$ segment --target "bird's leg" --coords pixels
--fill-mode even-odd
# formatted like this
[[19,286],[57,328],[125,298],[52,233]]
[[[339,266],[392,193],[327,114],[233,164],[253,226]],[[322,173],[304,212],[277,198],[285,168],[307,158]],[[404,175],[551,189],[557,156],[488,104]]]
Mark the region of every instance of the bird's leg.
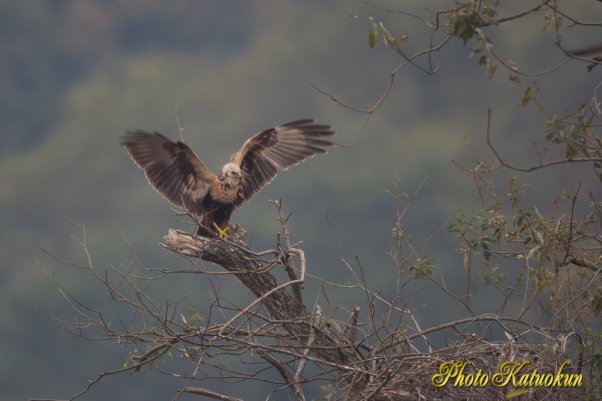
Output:
[[222,229],[214,222],[213,221],[213,226],[217,231],[217,232],[220,237],[220,238],[225,239],[229,238],[229,234],[228,233],[230,226],[228,225],[223,229]]

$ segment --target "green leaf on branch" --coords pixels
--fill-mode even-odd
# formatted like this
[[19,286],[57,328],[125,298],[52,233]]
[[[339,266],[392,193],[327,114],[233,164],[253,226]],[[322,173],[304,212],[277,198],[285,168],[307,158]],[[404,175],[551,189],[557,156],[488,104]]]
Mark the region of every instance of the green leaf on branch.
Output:
[[524,91],[521,97],[520,104],[519,102],[520,107],[524,107],[528,105],[529,102],[535,98],[535,96],[539,90],[539,87],[536,81],[532,85],[527,87]]
[[374,48],[378,40],[379,36],[380,29],[376,23],[373,23],[369,35],[369,44],[370,48]]

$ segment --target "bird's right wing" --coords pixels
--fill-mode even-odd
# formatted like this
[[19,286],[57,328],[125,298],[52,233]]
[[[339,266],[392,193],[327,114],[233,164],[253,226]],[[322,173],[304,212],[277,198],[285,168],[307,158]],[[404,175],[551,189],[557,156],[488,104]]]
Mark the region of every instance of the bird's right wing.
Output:
[[125,147],[133,161],[143,170],[148,181],[162,196],[176,206],[184,208],[196,215],[202,215],[206,212],[202,207],[202,200],[208,192],[211,186],[216,180],[215,174],[205,166],[202,162],[188,146],[180,141],[174,142],[159,133],[140,130],[129,131],[121,139],[121,144]]
[[286,170],[290,167],[298,164],[316,154],[326,153],[326,148],[335,144],[326,138],[334,135],[335,131],[330,125],[317,124],[314,119],[303,119],[290,122],[261,132],[248,139],[239,150],[231,158],[231,162],[235,163],[240,166],[242,173],[242,196],[238,203],[248,200],[257,192],[274,179],[278,170]]

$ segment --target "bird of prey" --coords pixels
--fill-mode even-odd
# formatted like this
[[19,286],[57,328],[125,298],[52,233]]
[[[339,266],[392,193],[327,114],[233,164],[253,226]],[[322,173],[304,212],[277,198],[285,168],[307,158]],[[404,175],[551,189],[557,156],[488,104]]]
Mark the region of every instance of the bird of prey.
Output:
[[210,230],[227,239],[230,218],[234,211],[275,178],[278,170],[285,170],[315,155],[324,153],[334,143],[325,138],[332,136],[335,132],[331,126],[317,123],[314,119],[301,119],[259,132],[244,142],[241,148],[231,156],[230,161],[223,166],[220,173],[216,175],[198,158],[191,148],[181,141],[175,142],[157,132],[150,132],[139,130],[128,131],[121,139],[121,143],[126,149],[132,159],[143,171],[149,183],[165,198],[175,206],[185,209],[197,218],[200,224],[196,231],[197,235],[207,236]]

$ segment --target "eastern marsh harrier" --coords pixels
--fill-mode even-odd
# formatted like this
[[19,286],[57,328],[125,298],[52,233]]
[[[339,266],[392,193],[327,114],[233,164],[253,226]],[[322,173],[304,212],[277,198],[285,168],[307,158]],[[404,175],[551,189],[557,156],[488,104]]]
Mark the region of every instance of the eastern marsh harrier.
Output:
[[140,130],[129,131],[122,137],[121,144],[125,147],[133,161],[143,170],[148,181],[159,193],[174,205],[185,209],[198,218],[201,224],[197,229],[196,234],[206,235],[208,229],[226,238],[230,217],[234,211],[275,178],[278,170],[285,170],[317,154],[326,153],[325,148],[332,146],[334,142],[324,139],[336,133],[331,126],[316,123],[315,119],[303,119],[284,124],[261,132],[248,139],[223,167],[218,175],[214,174],[196,155],[187,145],[180,141],[174,142],[159,133]]

